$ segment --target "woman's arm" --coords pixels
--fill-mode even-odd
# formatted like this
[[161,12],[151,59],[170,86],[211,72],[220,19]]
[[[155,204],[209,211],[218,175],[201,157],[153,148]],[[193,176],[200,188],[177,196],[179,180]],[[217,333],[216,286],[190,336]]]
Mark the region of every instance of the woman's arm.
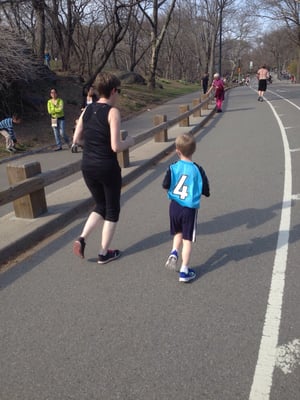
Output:
[[51,100],[48,100],[47,105],[48,114],[52,115],[54,112],[54,105],[52,108],[52,104],[53,105]]
[[73,144],[83,145],[83,116],[84,112],[82,112],[78,120],[77,121],[74,134],[73,137]]
[[131,136],[127,136],[125,140],[122,141],[120,135],[121,120],[120,113],[118,109],[114,107],[112,107],[109,112],[108,116],[108,120],[110,127],[111,143],[111,147],[114,152],[121,152],[127,149],[134,144],[134,140]]

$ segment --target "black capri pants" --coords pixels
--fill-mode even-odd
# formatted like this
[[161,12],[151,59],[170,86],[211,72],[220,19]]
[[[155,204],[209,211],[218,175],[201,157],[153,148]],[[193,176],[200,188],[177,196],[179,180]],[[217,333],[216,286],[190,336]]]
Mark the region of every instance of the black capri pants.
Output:
[[94,211],[102,216],[104,220],[115,222],[119,221],[120,207],[120,201],[122,182],[121,169],[118,163],[109,163],[106,165],[91,169],[83,169],[82,171],[84,180],[88,188],[89,189],[96,204]]

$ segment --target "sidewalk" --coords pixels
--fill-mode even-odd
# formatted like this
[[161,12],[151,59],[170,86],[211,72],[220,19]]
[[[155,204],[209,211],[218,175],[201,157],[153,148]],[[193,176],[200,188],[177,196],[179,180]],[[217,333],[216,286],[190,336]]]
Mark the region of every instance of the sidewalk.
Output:
[[[13,211],[0,218],[0,267],[19,254],[30,248],[48,236],[56,232],[83,213],[87,213],[89,208],[93,207],[93,201],[87,188],[82,178],[81,178],[46,195],[48,210],[46,214],[34,219],[26,219],[16,218]],[[202,112],[203,117],[190,117],[190,124],[189,128],[176,126],[168,130],[168,142],[162,143],[155,143],[153,139],[144,143],[130,151],[130,167],[122,169],[123,185],[130,183],[140,175],[150,166],[161,159],[170,151],[174,150],[174,142],[176,137],[181,133],[194,130],[195,134],[199,132],[200,128],[214,115],[214,106],[210,105],[208,110]],[[183,104],[188,104],[188,100],[192,101],[198,95],[194,93],[190,95],[181,97],[165,104],[150,111],[144,113],[137,117],[122,123],[122,128],[128,131],[130,135],[135,136],[149,129],[153,126],[152,121],[154,115],[161,114],[167,114],[169,120],[178,115],[178,105]]]

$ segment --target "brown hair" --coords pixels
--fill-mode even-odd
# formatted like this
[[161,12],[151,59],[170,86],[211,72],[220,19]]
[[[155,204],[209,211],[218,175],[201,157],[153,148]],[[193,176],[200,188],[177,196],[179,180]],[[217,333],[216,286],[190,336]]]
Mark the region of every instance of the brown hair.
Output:
[[102,72],[97,75],[95,83],[98,93],[100,97],[102,96],[107,99],[110,97],[112,89],[116,89],[120,87],[121,83],[118,77],[108,72]]
[[193,135],[189,133],[185,133],[177,137],[175,143],[176,149],[177,149],[181,152],[183,156],[188,157],[190,157],[195,151],[196,147],[196,143]]
[[20,114],[15,112],[15,113],[12,114],[12,119],[14,123],[19,123],[21,120],[21,116]]

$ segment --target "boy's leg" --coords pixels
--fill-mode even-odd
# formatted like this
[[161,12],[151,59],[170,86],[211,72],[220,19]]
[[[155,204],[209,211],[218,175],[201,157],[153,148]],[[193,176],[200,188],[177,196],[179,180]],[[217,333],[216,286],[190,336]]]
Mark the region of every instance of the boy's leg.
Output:
[[181,247],[182,243],[182,233],[178,233],[174,235],[173,242],[173,249],[171,250],[176,250],[178,252]]
[[178,271],[177,263],[178,259],[178,254],[182,244],[182,233],[181,218],[180,218],[183,208],[179,204],[174,201],[171,201],[169,206],[170,228],[170,232],[173,237],[173,247],[171,252],[164,266],[168,269]]
[[176,271],[179,271],[177,265],[179,250],[181,248],[182,240],[182,233],[178,233],[174,235],[173,240],[173,245],[172,250],[165,264],[165,267],[168,269]]
[[192,249],[192,244],[195,240],[196,232],[197,214],[197,210],[185,208],[185,222],[183,225],[183,231],[182,238],[183,236],[182,259],[182,263],[180,269],[179,278],[179,282],[188,282],[196,278],[196,272],[189,268],[190,261]]
[[186,283],[196,278],[196,274],[193,270],[188,268],[190,261],[192,246],[192,241],[184,239],[183,238],[182,258],[182,264],[180,269],[179,278],[179,282],[184,282]]
[[7,150],[12,149],[14,149],[14,143],[9,134],[6,130],[1,130],[0,132],[5,139],[6,144],[6,148]]
[[185,272],[187,273],[190,262],[192,247],[192,242],[188,240],[183,239],[182,258],[182,264],[180,270],[180,272]]

